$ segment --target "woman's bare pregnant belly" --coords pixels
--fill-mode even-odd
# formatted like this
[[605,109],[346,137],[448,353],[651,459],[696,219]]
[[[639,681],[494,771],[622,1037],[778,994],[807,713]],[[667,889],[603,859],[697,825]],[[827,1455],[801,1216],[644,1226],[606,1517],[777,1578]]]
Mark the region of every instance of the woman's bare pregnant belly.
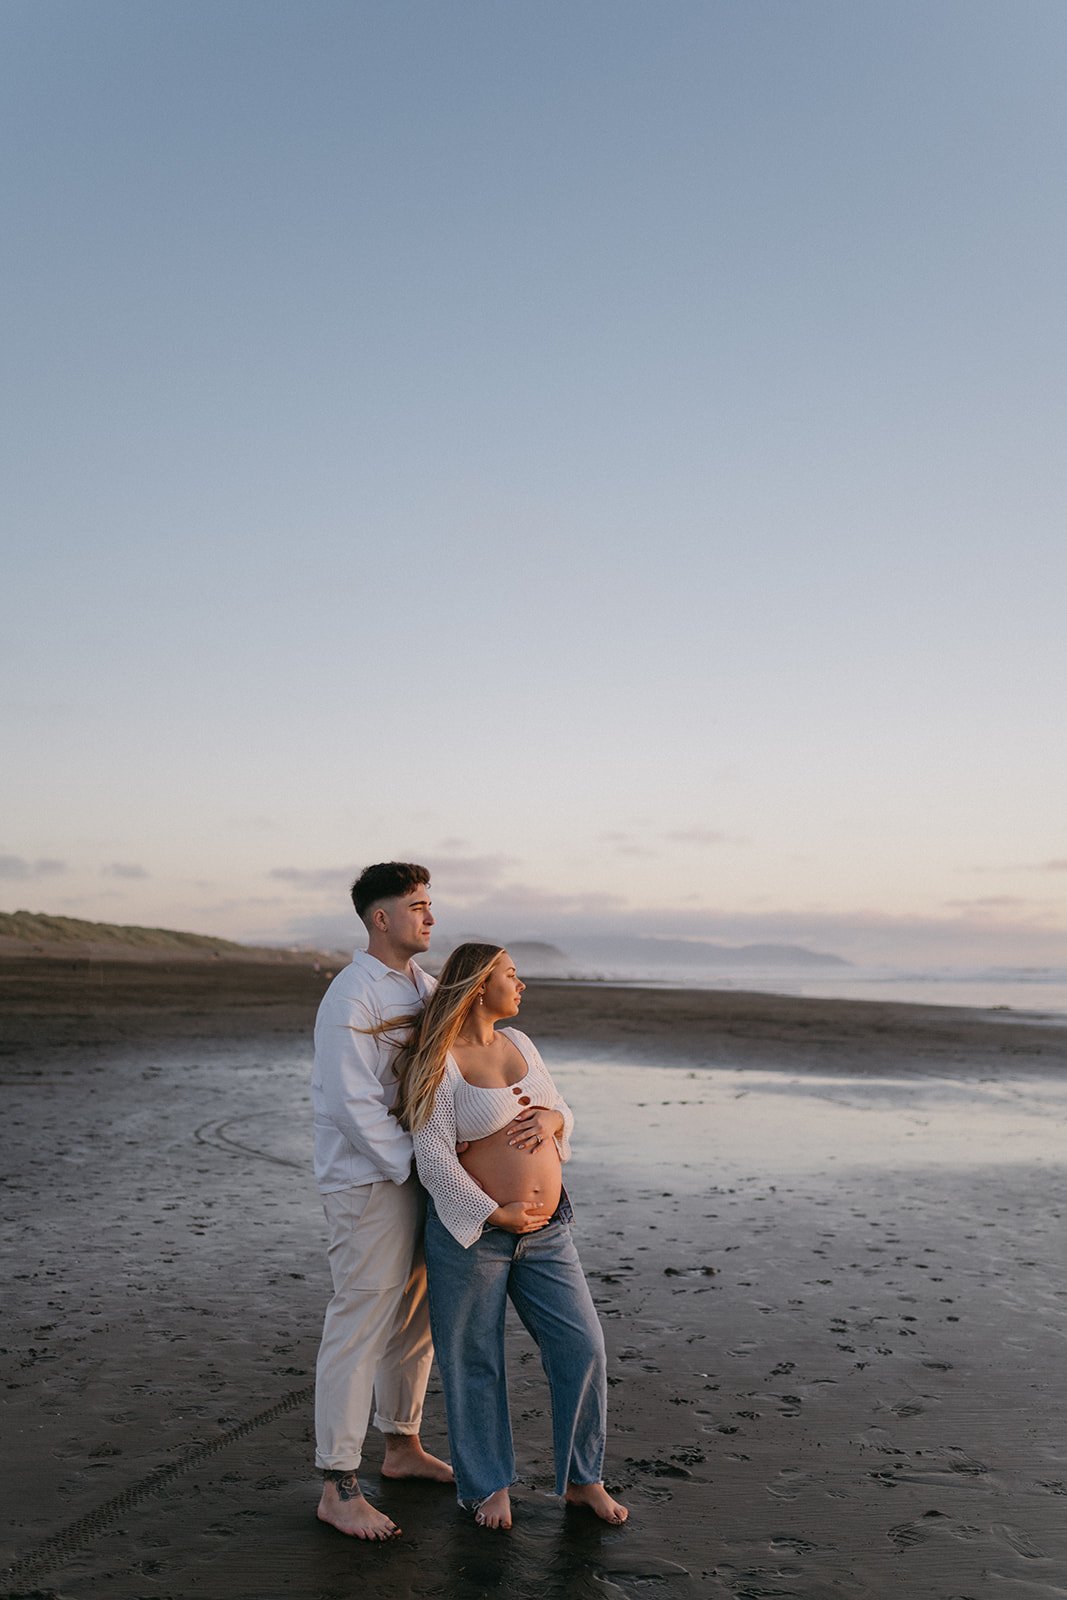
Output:
[[509,1134],[506,1128],[496,1133],[470,1143],[459,1159],[466,1171],[483,1190],[501,1205],[514,1201],[541,1202],[548,1217],[555,1211],[560,1199],[562,1185],[560,1160],[555,1141],[548,1137],[532,1152],[511,1147],[508,1142]]

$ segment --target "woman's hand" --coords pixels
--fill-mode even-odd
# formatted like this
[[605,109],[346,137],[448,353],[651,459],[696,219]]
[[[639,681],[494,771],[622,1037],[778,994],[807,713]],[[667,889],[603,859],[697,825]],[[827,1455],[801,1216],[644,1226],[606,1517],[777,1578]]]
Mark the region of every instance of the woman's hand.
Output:
[[543,1107],[531,1106],[522,1111],[507,1127],[509,1146],[533,1153],[546,1139],[562,1135],[564,1127],[564,1118],[560,1112]]
[[486,1219],[487,1223],[516,1234],[523,1234],[535,1231],[546,1226],[550,1218],[545,1215],[542,1203],[534,1201],[514,1201],[500,1206]]

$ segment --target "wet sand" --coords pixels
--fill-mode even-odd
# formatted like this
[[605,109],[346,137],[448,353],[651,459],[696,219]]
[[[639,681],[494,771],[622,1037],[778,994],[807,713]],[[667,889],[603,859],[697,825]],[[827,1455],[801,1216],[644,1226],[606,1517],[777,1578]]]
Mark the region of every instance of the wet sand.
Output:
[[[103,1600],[290,1597],[675,1596],[989,1600],[1067,1595],[1064,1176],[1067,1029],[947,1009],[542,984],[530,988],[522,1016],[578,1112],[577,1156],[567,1176],[578,1214],[578,1239],[608,1336],[612,1412],[607,1481],[633,1509],[621,1531],[561,1511],[552,1496],[547,1400],[534,1348],[516,1323],[510,1340],[512,1397],[521,1478],[511,1536],[477,1534],[444,1489],[383,1483],[378,1438],[370,1434],[365,1483],[406,1532],[384,1548],[357,1548],[313,1522],[309,1389],[328,1284],[322,1217],[309,1175],[306,1102],[310,1022],[325,976],[298,968],[0,963],[5,1151],[4,1230],[11,1268],[3,1341],[3,1593]],[[446,1449],[437,1381],[428,1400],[427,1444]]]

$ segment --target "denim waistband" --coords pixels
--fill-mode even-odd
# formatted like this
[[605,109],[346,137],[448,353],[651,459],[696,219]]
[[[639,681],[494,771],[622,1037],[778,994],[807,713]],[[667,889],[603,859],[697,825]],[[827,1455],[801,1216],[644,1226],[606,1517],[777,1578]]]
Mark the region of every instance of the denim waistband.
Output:
[[[549,1223],[560,1222],[570,1225],[574,1220],[574,1209],[565,1186],[561,1185],[560,1199],[555,1210],[549,1219]],[[431,1195],[427,1191],[426,1198],[427,1215],[432,1213],[437,1219],[437,1212]],[[485,1227],[495,1229],[495,1225],[485,1223]]]

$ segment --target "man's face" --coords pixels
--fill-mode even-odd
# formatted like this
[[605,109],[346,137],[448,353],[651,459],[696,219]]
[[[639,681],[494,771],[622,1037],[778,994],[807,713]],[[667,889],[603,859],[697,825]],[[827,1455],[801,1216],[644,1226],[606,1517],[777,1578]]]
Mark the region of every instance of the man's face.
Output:
[[429,885],[421,885],[406,895],[381,902],[388,920],[387,930],[390,939],[398,950],[402,950],[412,955],[425,951],[429,947],[434,920],[432,915]]

